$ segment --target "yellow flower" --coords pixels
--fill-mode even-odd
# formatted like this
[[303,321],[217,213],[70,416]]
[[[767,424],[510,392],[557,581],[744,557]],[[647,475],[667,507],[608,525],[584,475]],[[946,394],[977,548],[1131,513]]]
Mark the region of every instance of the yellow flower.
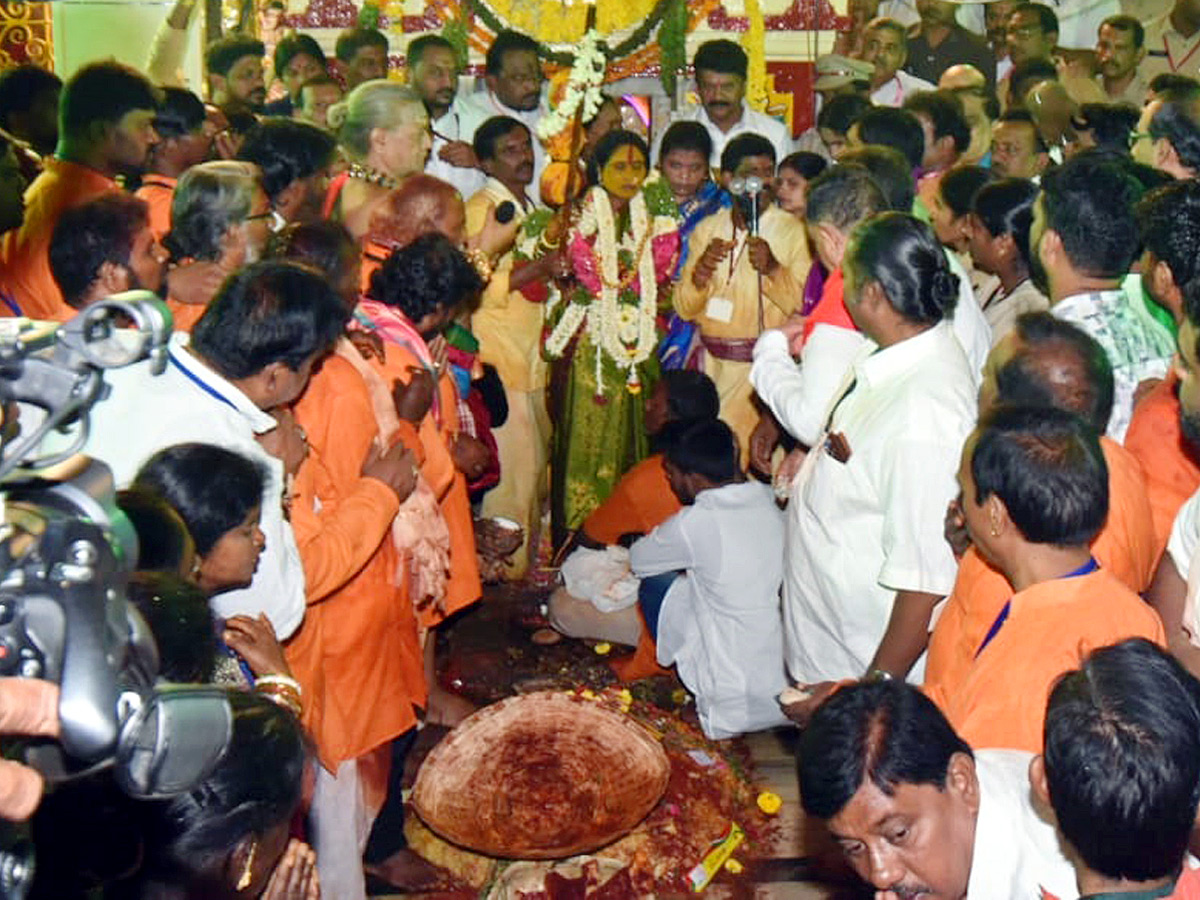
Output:
[[593,648],[595,653],[599,655],[606,655],[612,651],[612,645],[608,642],[602,642],[595,644]]
[[724,868],[732,874],[736,875],[741,873],[744,869],[743,865],[735,858],[731,857],[725,862]]
[[761,811],[769,815],[774,815],[779,812],[782,806],[782,800],[776,793],[765,791],[759,794],[756,802]]

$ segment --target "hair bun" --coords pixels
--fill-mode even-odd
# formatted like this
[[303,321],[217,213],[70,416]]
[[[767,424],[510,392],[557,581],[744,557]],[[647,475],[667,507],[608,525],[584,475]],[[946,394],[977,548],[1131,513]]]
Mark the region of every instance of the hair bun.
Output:
[[348,102],[344,100],[330,106],[327,111],[327,124],[329,129],[334,132],[338,132],[345,123],[348,116]]
[[932,274],[930,289],[930,299],[944,316],[946,310],[951,309],[959,291],[960,278],[950,270],[944,262]]

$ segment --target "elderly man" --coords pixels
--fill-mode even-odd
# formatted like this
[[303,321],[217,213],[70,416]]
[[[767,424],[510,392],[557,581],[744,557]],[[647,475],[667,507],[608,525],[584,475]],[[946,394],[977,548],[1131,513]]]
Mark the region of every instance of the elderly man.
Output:
[[79,69],[66,84],[61,99],[59,144],[55,156],[46,160],[45,168],[25,194],[26,213],[22,226],[6,233],[0,246],[0,290],[29,318],[64,320],[75,314],[64,302],[49,269],[48,249],[56,223],[64,211],[103,194],[118,190],[117,177],[141,174],[150,149],[158,140],[153,125],[159,98],[158,93],[144,76],[129,67],[111,61],[90,64]]
[[[673,115],[671,121],[697,121],[704,125],[712,138],[713,146],[711,164],[714,169],[719,166],[723,150],[732,139],[744,133],[758,134],[769,140],[774,147],[776,161],[781,160],[791,152],[791,138],[781,121],[746,107],[745,92],[748,61],[745,51],[733,41],[718,39],[701,44],[693,59],[697,94],[700,98],[700,105],[686,107]],[[657,161],[659,157],[657,143],[652,156]]]
[[269,199],[262,187],[260,170],[250,162],[218,161],[197,165],[186,172],[177,185],[172,204],[172,227],[164,241],[176,259],[211,263],[216,275],[207,293],[201,292],[187,298],[168,296],[168,303],[175,318],[175,330],[189,331],[201,316],[224,276],[260,258],[268,237],[273,216]]
[[460,71],[457,55],[452,45],[440,35],[426,34],[413,40],[406,51],[410,84],[419,95],[427,110],[434,140],[425,169],[427,173],[454,185],[465,199],[482,189],[486,178],[472,149],[473,134],[463,131],[463,119],[457,102]]
[[1144,108],[1133,138],[1133,157],[1138,161],[1152,166],[1180,180],[1194,178],[1200,171],[1200,89],[1189,87],[1172,89],[1149,101]]
[[868,23],[865,31],[862,58],[874,66],[871,82],[871,101],[878,106],[900,107],[911,94],[919,91],[936,89],[931,82],[914,75],[903,69],[908,57],[908,34],[905,28],[894,19],[879,17]]
[[819,708],[798,742],[799,778],[804,810],[824,822],[857,874],[882,896],[939,900],[1024,900],[1050,890],[1061,900],[1078,897],[1073,868],[1060,849],[1054,826],[1032,803],[1028,774],[1033,753],[1007,750],[972,750],[931,702],[915,688],[890,680],[844,687]]

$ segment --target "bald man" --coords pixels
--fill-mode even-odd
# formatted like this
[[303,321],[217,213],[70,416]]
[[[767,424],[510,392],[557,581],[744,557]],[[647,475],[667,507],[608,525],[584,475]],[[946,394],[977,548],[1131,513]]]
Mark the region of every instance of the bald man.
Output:
[[990,151],[992,135],[992,121],[999,113],[999,105],[994,93],[988,87],[987,77],[974,66],[964,63],[951,66],[943,73],[938,82],[938,88],[953,93],[959,100],[971,131],[971,139],[967,149],[960,155],[959,164],[966,165],[981,163]]

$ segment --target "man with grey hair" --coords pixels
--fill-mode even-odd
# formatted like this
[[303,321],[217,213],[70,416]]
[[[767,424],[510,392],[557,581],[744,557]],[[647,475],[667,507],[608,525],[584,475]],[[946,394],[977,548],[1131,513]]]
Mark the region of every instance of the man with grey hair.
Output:
[[[172,199],[172,228],[163,241],[176,262],[201,261],[216,263],[216,272],[227,274],[259,259],[269,236],[273,210],[261,183],[261,170],[249,162],[215,161],[194,166],[181,176]],[[219,284],[215,278],[211,293],[185,303],[174,297],[167,298],[175,318],[175,330],[188,331],[200,317]]]
[[895,18],[879,17],[869,22],[865,29],[862,59],[874,65],[874,71],[871,77],[871,102],[879,106],[900,107],[908,96],[919,91],[935,90],[935,86],[929,82],[913,75],[903,69],[908,57],[908,32]]

